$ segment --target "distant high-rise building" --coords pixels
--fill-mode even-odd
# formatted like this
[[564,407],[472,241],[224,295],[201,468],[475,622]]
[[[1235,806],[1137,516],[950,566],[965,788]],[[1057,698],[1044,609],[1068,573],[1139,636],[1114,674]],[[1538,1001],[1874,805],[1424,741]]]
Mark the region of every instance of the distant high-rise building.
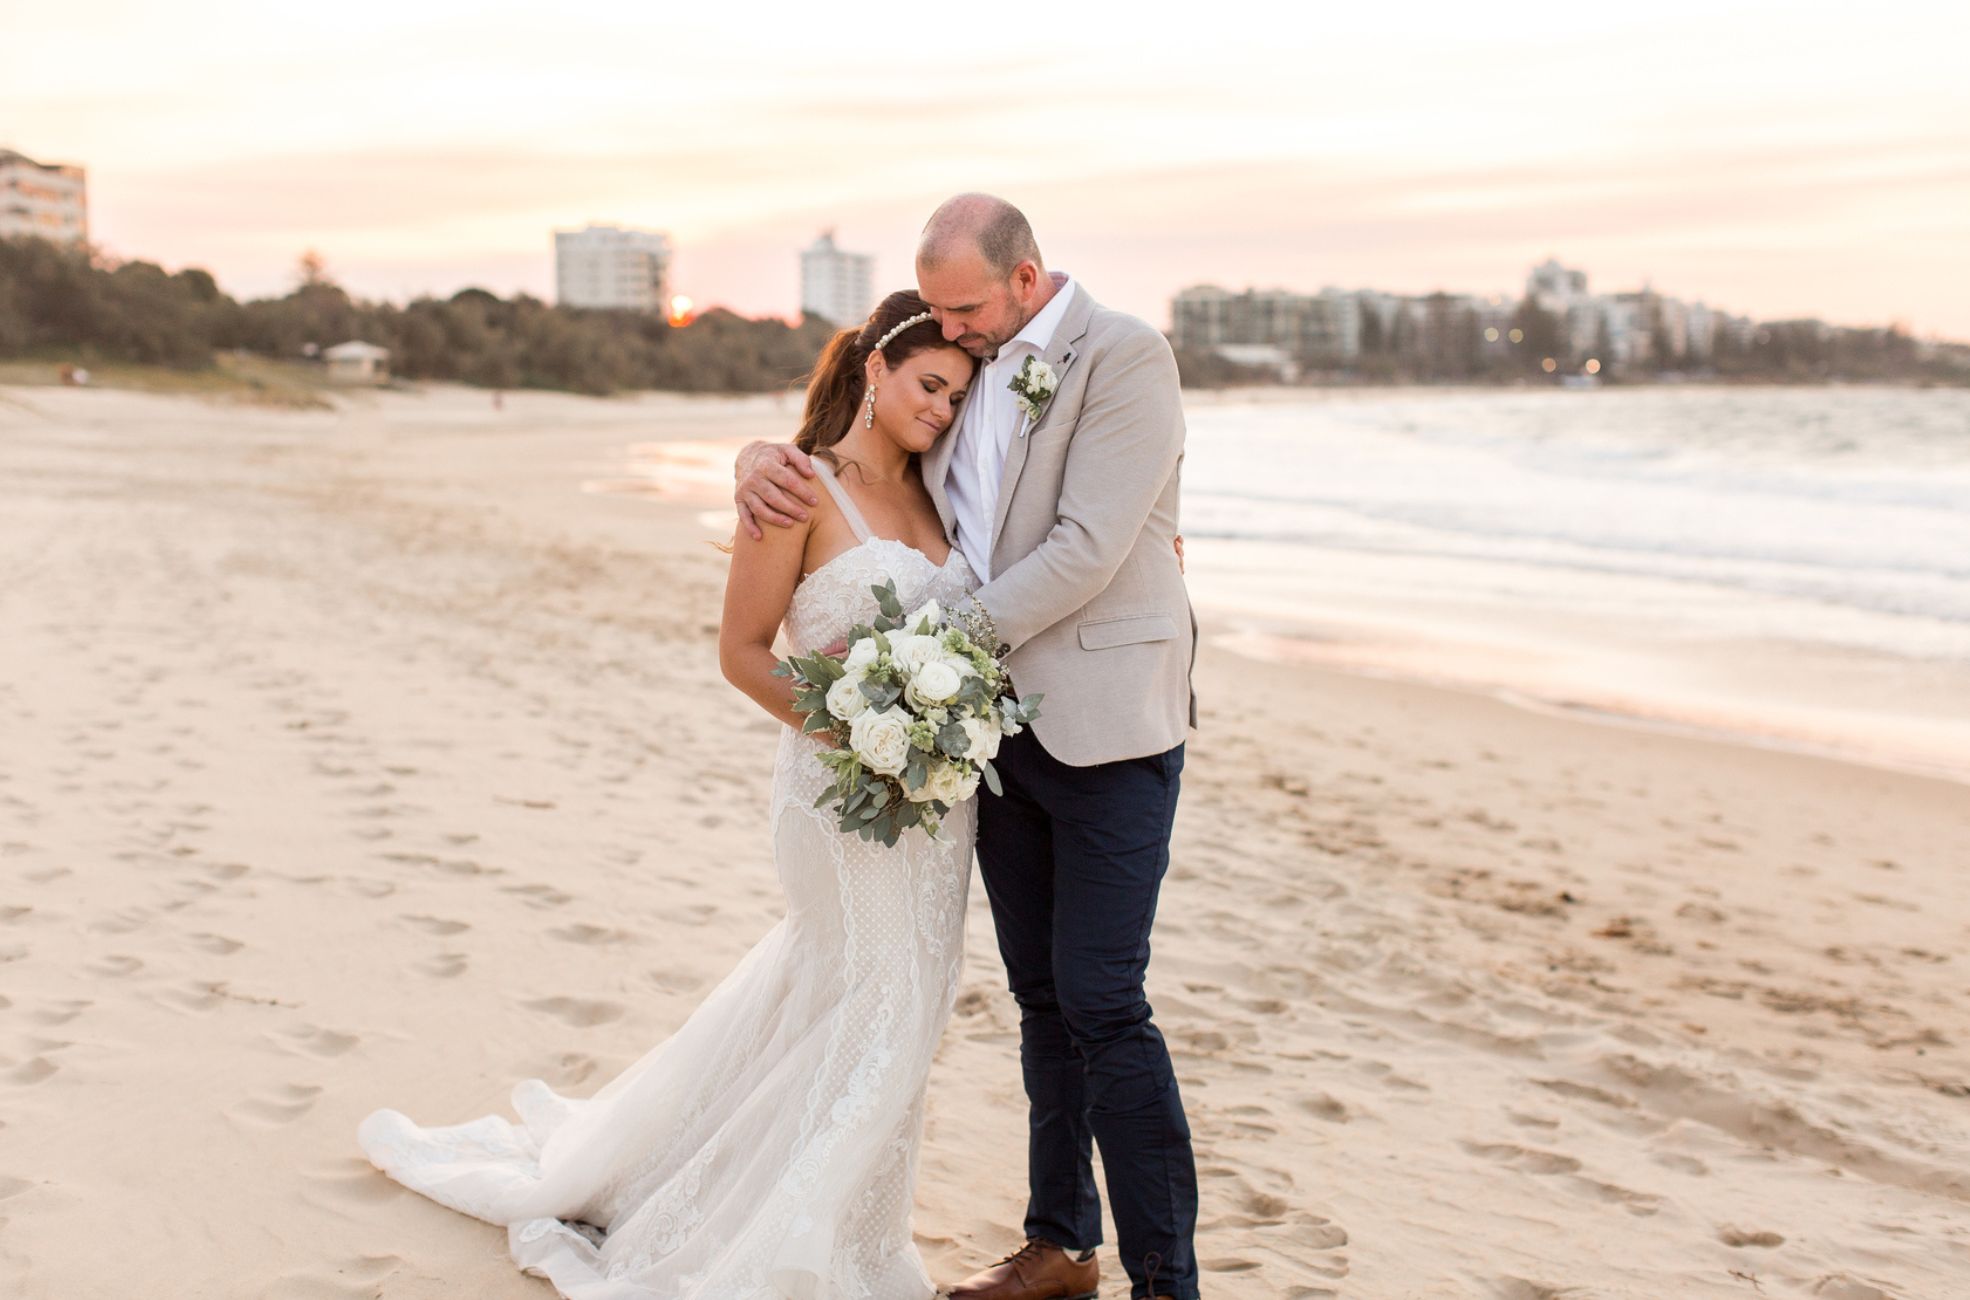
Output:
[[834,231],[822,233],[815,243],[801,252],[801,304],[803,314],[820,317],[840,327],[860,325],[867,317],[873,305],[873,255],[841,251],[835,244]]
[[562,306],[666,312],[670,243],[668,237],[660,232],[591,224],[582,230],[554,232],[557,300]]
[[1588,281],[1585,271],[1565,267],[1555,259],[1550,258],[1545,262],[1533,267],[1528,277],[1525,295],[1543,310],[1564,315],[1574,304],[1588,296]]
[[57,243],[80,245],[87,242],[86,184],[84,168],[78,166],[40,163],[12,150],[0,149],[0,237],[35,236]]

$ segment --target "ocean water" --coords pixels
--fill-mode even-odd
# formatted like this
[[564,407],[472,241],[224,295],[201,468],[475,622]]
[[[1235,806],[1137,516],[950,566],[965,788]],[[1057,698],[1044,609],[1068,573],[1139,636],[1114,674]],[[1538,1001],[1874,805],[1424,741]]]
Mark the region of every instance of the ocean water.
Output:
[[1523,700],[1768,740],[1970,777],[1970,392],[1878,387],[1189,394],[1183,518],[1194,592],[1213,633],[1242,648],[1498,690]]

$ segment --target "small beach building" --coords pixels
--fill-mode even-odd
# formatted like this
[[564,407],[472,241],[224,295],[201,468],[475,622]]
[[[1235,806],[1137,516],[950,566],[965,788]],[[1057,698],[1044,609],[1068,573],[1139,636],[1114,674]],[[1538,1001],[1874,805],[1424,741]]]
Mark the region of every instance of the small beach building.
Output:
[[329,380],[339,383],[360,384],[379,384],[388,381],[390,353],[388,349],[361,341],[348,341],[326,349],[322,354],[327,362]]

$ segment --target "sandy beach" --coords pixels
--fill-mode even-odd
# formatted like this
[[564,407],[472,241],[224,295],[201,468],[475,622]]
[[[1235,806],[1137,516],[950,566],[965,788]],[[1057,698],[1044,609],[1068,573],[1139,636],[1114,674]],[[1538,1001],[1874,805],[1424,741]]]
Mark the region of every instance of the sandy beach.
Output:
[[[354,1145],[356,1122],[381,1105],[439,1124],[500,1110],[522,1077],[585,1094],[661,1039],[772,923],[780,903],[762,830],[775,725],[719,678],[713,644],[723,579],[717,454],[655,491],[620,491],[633,446],[783,436],[792,402],[654,397],[615,401],[449,389],[365,395],[302,413],[136,393],[0,387],[0,1293],[35,1300],[145,1297],[550,1297],[507,1261],[504,1232],[426,1202],[373,1171]],[[1192,739],[1149,989],[1184,1085],[1204,1186],[1199,1251],[1212,1300],[1805,1296],[1849,1300],[1970,1295],[1970,787],[1917,775],[1535,712],[1484,695],[1256,658],[1213,641],[1197,670],[1204,726]],[[951,1281],[1018,1243],[1025,1138],[1015,1015],[974,878],[966,985],[933,1075],[916,1229],[933,1275]],[[1109,1236],[1103,1300],[1128,1294]]]

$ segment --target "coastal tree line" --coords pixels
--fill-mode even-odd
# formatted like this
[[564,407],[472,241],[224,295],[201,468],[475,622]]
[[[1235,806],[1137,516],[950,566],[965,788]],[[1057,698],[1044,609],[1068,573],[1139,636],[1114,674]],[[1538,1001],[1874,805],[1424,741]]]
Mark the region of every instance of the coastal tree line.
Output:
[[[210,368],[217,352],[235,350],[288,360],[355,338],[390,348],[392,373],[404,379],[457,382],[494,388],[544,388],[598,395],[646,389],[700,392],[777,392],[801,381],[832,329],[812,318],[796,326],[712,309],[683,327],[645,313],[556,307],[524,294],[505,299],[477,288],[398,304],[357,300],[331,279],[317,258],[303,258],[295,289],[281,297],[236,301],[199,267],[170,272],[151,262],[116,260],[32,238],[0,239],[0,358],[131,362],[191,370]],[[1312,351],[1295,358],[1302,383],[1514,383],[1551,381],[1544,358],[1567,355],[1566,321],[1527,298],[1509,316],[1510,347],[1485,338],[1484,323],[1447,294],[1387,324],[1364,317],[1358,350],[1343,359]],[[1681,354],[1668,338],[1654,340],[1643,365],[1610,365],[1601,378],[1635,382],[1685,372],[1727,380],[1794,382],[1852,381],[1970,383],[1970,348],[1958,343],[1922,348],[1905,330],[1835,328],[1816,321],[1768,322],[1743,337],[1720,334],[1701,361]],[[1281,383],[1277,369],[1244,365],[1207,349],[1185,349],[1177,357],[1186,387]]]
[[237,350],[288,360],[355,338],[391,349],[391,372],[405,379],[450,381],[496,388],[544,388],[598,395],[643,389],[707,392],[781,391],[808,371],[833,327],[813,319],[796,326],[712,309],[683,327],[644,313],[560,308],[523,294],[504,299],[478,288],[399,305],[358,300],[330,279],[317,258],[303,258],[296,288],[284,296],[239,302],[223,292],[211,274],[195,267],[171,273],[148,261],[117,262],[34,238],[0,240],[0,359],[41,357],[84,362],[121,361],[193,370],[211,367],[218,351]]

